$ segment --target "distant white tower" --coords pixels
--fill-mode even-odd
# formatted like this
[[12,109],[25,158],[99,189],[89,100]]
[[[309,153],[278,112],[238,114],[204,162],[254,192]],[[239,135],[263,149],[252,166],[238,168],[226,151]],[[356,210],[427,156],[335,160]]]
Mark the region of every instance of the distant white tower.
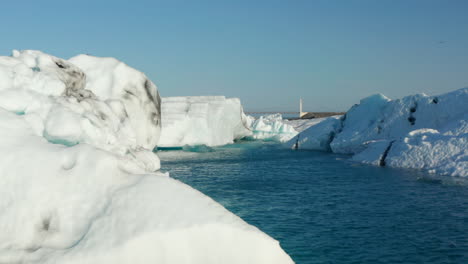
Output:
[[300,98],[299,111],[299,118],[302,118],[305,114],[306,116],[307,112],[303,112],[303,103],[302,98]]

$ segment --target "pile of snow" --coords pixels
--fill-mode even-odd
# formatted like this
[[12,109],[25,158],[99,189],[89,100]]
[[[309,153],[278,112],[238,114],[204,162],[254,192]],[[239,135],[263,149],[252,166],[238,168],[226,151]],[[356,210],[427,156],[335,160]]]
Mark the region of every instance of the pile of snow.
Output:
[[248,138],[261,140],[270,140],[274,141],[285,142],[289,140],[293,137],[298,133],[292,126],[288,124],[283,120],[282,115],[278,113],[279,114],[275,114],[264,116],[262,116],[256,119],[251,116],[249,122],[252,133]]
[[292,263],[291,258],[284,252],[276,241],[231,213],[208,197],[159,171],[159,158],[150,151],[158,143],[159,119],[159,99],[156,88],[143,74],[113,59],[103,59],[81,55],[70,62],[36,51],[14,52],[13,57],[0,57],[0,170],[0,230],[0,263]]
[[422,94],[406,97],[396,100],[391,100],[382,95],[374,95],[361,100],[360,104],[352,107],[345,116],[338,120],[327,119],[303,132],[286,144],[291,148],[324,150],[329,149],[336,153],[353,154],[353,160],[376,165],[409,168],[423,169],[435,173],[456,176],[468,176],[468,103],[468,88],[458,90],[438,96],[429,96]]
[[218,146],[233,143],[234,140],[242,138],[250,134],[247,118],[243,112],[242,107],[238,98],[226,98],[223,96],[192,96],[188,97],[162,97],[162,128],[161,137],[158,145],[161,147],[181,147],[185,145],[195,145]]

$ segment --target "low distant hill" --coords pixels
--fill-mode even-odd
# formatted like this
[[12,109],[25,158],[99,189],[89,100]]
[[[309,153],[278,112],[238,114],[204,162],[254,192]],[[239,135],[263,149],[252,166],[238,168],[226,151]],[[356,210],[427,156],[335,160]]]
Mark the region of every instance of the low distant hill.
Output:
[[343,115],[346,113],[344,112],[308,112],[300,118],[297,119],[307,119],[320,118],[332,116],[339,115]]

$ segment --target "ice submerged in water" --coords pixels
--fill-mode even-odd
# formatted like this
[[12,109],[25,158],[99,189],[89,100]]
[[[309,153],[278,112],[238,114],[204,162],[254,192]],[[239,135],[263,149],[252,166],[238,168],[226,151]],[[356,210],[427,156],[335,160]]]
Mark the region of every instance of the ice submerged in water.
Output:
[[0,225],[2,232],[0,238],[0,263],[242,263],[292,263],[291,259],[281,248],[278,242],[233,214],[208,197],[190,187],[159,172],[159,158],[151,151],[158,143],[160,127],[160,101],[157,88],[144,74],[112,58],[100,58],[84,55],[67,60],[54,57],[38,51],[14,51],[12,57],[0,57],[0,191]]
[[393,100],[379,94],[361,100],[360,104],[354,106],[341,118],[328,118],[304,131],[286,143],[291,148],[321,150],[330,150],[336,153],[353,154],[353,160],[374,165],[422,169],[438,174],[468,177],[468,103],[468,87],[437,96],[429,96],[422,94],[405,97],[401,99]]

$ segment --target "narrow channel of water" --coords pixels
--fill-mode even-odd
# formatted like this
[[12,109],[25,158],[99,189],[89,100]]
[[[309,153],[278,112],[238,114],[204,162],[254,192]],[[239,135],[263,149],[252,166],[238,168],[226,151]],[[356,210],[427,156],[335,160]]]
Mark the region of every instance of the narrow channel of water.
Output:
[[468,184],[463,178],[437,177],[420,172],[362,165],[350,162],[347,156],[311,151],[296,151],[280,148],[275,145],[256,142],[245,142],[218,148],[198,147],[175,151],[158,151],[162,164],[162,169],[170,172],[172,177],[188,184],[208,195],[236,214],[278,240],[287,253],[299,264],[314,263],[468,263]]

